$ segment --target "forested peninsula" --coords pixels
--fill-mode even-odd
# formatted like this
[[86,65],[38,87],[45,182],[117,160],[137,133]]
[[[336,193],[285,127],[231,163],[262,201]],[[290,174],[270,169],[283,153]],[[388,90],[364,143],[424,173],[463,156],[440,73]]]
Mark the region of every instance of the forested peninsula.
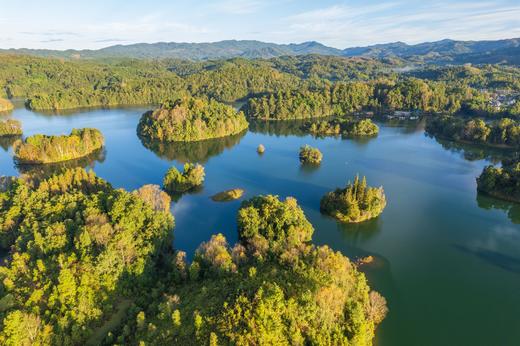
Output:
[[253,344],[290,343],[371,345],[376,325],[384,319],[387,311],[385,299],[369,288],[365,277],[348,258],[324,246],[311,245],[313,228],[294,198],[280,200],[275,196],[259,196],[244,202],[238,212],[238,243],[231,247],[220,233],[200,245],[191,263],[186,262],[186,254],[171,248],[173,219],[165,207],[157,188],[147,187],[134,193],[113,189],[109,183],[82,169],[73,169],[29,185],[23,179],[12,179],[0,189],[0,245],[9,251],[10,261],[0,268],[1,320],[0,343],[8,345],[43,344],[172,344]]
[[14,145],[14,154],[17,161],[22,164],[45,164],[71,160],[80,158],[88,155],[102,148],[104,144],[104,138],[99,130],[90,128],[74,129],[69,135],[57,135],[49,136],[40,134],[28,137],[24,140],[17,141]]
[[189,99],[180,99],[163,103],[160,108],[145,113],[140,120],[138,126],[138,132],[140,136],[150,140],[154,140],[164,142],[180,142],[197,141],[228,136],[237,134],[243,131],[248,127],[248,123],[243,113],[237,111],[232,107],[213,100],[208,101],[203,99],[187,98]]
[[477,190],[493,197],[509,201],[520,203],[520,160],[518,156],[504,160],[501,167],[489,166],[485,167],[481,174],[477,179]]
[[487,145],[490,146],[520,148],[520,121],[508,118],[487,122],[479,118],[471,119],[449,116],[442,116],[430,119],[426,127],[427,133],[433,136],[454,141]]

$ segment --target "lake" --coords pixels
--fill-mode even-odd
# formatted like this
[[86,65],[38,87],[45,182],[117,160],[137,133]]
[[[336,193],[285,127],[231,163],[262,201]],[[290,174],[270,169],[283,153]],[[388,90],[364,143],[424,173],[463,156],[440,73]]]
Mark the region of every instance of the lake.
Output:
[[[398,125],[380,124],[379,137],[367,140],[351,140],[336,138],[317,139],[300,132],[298,122],[253,123],[249,132],[227,138],[191,144],[166,144],[142,143],[136,134],[136,125],[145,108],[127,108],[79,111],[64,115],[45,115],[18,108],[8,116],[21,120],[25,135],[69,133],[73,127],[95,127],[103,131],[106,141],[105,151],[74,163],[90,168],[117,187],[133,190],[145,184],[160,184],[167,169],[172,165],[180,167],[186,162],[197,161],[206,166],[206,179],[202,190],[182,197],[171,206],[176,220],[174,247],[192,254],[200,242],[218,232],[223,233],[231,244],[237,240],[235,216],[241,202],[214,203],[209,197],[218,192],[233,188],[245,188],[244,199],[261,193],[296,197],[315,229],[314,243],[326,244],[352,258],[373,255],[376,261],[364,268],[371,286],[387,297],[390,313],[377,331],[376,345],[516,345],[520,336],[520,206],[477,195],[475,179],[484,167],[507,153],[437,141],[426,136],[421,123]],[[319,201],[323,194],[337,187],[342,187],[358,173],[366,176],[370,186],[384,185],[388,204],[380,218],[357,225],[342,225],[319,213]],[[321,166],[313,169],[300,167],[297,150],[305,143],[319,148],[324,156]],[[8,142],[0,141],[0,175],[18,175]],[[267,148],[263,155],[258,155],[255,148],[261,143]]]

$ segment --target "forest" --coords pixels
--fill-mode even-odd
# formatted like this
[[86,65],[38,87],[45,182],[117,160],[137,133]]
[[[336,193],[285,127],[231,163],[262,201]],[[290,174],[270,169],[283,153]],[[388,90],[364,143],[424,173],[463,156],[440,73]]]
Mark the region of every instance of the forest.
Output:
[[187,98],[164,102],[161,107],[153,111],[146,112],[142,117],[139,122],[137,130],[140,136],[152,141],[171,142],[183,142],[204,140],[223,137],[237,134],[244,131],[248,127],[248,123],[243,113],[235,111],[233,107],[224,104],[213,100],[208,101],[203,99]]
[[251,118],[268,119],[306,118],[335,115],[341,115],[361,109],[379,110],[390,109],[415,110],[452,113],[467,112],[478,115],[518,116],[520,108],[520,102],[498,109],[491,106],[492,96],[489,90],[498,88],[518,92],[519,69],[513,67],[484,65],[477,67],[431,67],[427,65],[411,72],[397,72],[401,65],[368,58],[353,58],[310,55],[248,60],[242,58],[197,62],[173,59],[141,60],[124,58],[92,60],[69,60],[2,54],[0,60],[0,97],[23,98],[29,108],[37,110],[61,110],[81,107],[156,104],[185,97],[207,98],[222,102],[248,101],[243,109]]
[[154,284],[156,277],[155,266],[170,242],[173,219],[169,212],[158,212],[136,195],[112,188],[109,183],[80,168],[58,174],[39,182],[35,187],[21,179],[13,179],[0,194],[0,242],[2,249],[9,249],[11,261],[0,267],[0,343],[4,345],[61,345],[82,344],[94,337],[107,318],[126,306],[146,288]]
[[22,131],[21,122],[17,120],[11,119],[8,119],[4,120],[0,120],[0,137],[5,136],[17,136],[22,135]]
[[520,202],[520,160],[517,154],[514,158],[503,159],[501,167],[497,167],[492,165],[485,167],[482,173],[477,179],[477,190],[491,196],[501,199],[514,202]]
[[244,202],[237,214],[239,242],[231,247],[222,234],[213,235],[210,240],[200,245],[191,264],[185,263],[185,254],[177,253],[173,270],[169,274],[164,285],[165,291],[161,298],[137,313],[135,320],[131,320],[123,329],[128,332],[116,340],[121,343],[133,340],[155,345],[166,344],[252,345],[291,344],[370,345],[377,325],[385,317],[387,310],[385,299],[376,292],[369,290],[365,278],[347,258],[325,246],[319,247],[311,244],[313,229],[294,198],[281,200],[274,196],[258,196]]
[[205,174],[204,167],[199,164],[195,164],[185,163],[183,169],[182,173],[175,167],[171,167],[167,172],[164,177],[163,181],[163,185],[165,190],[171,193],[182,193],[190,190],[202,185],[204,180]]
[[18,141],[14,143],[14,155],[18,163],[25,164],[45,164],[71,160],[80,158],[89,155],[103,147],[104,143],[104,138],[99,130],[90,128],[85,128],[81,129],[73,129],[69,135],[34,135]]
[[296,341],[300,344],[343,344],[370,345],[377,325],[383,320],[387,312],[385,298],[369,288],[365,277],[347,257],[326,247],[311,245],[313,229],[294,197],[281,200],[274,196],[258,196],[242,203],[237,216],[239,242],[231,247],[220,233],[200,245],[191,263],[186,262],[186,254],[171,248],[174,221],[166,206],[169,201],[157,187],[147,186],[132,193],[113,188],[93,173],[79,168],[65,171],[33,184],[14,178],[0,186],[0,243],[3,249],[10,249],[11,262],[0,268],[0,343],[7,345],[48,344],[171,344],[288,344]]
[[430,135],[444,139],[456,141],[480,144],[492,146],[518,148],[520,145],[520,123],[516,120],[508,118],[504,118],[487,122],[483,119],[479,118],[464,119],[464,118],[448,116],[442,116],[429,119],[426,128],[426,132]]

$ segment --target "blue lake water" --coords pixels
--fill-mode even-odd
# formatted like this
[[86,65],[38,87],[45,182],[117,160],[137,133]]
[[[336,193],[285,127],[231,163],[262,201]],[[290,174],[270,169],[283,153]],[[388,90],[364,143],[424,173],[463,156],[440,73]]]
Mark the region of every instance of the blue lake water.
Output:
[[[352,258],[371,255],[377,260],[364,268],[372,287],[382,293],[388,300],[390,313],[377,331],[376,345],[517,345],[520,337],[520,206],[477,195],[475,179],[484,166],[508,154],[443,142],[425,136],[421,123],[393,126],[381,124],[378,137],[363,141],[335,138],[317,139],[300,132],[298,123],[254,123],[248,132],[228,138],[199,143],[162,145],[142,143],[136,134],[136,125],[145,108],[127,108],[81,111],[66,115],[45,115],[18,108],[9,115],[23,122],[24,135],[69,133],[73,127],[95,127],[102,131],[106,140],[105,151],[77,163],[90,168],[117,187],[133,190],[145,184],[161,184],[165,172],[172,164],[180,168],[184,162],[201,162],[206,168],[206,179],[202,190],[182,197],[171,206],[176,220],[174,247],[192,254],[200,242],[218,232],[223,233],[231,244],[236,241],[236,214],[241,201],[218,203],[209,199],[213,194],[231,188],[245,188],[244,199],[259,194],[272,194],[296,197],[315,229],[314,243],[327,245]],[[367,176],[368,183],[373,186],[384,185],[388,206],[378,219],[356,225],[342,225],[319,213],[320,197],[330,190],[342,186],[357,173]],[[319,148],[324,156],[321,166],[314,169],[300,167],[297,150],[305,143]],[[0,175],[16,175],[20,172],[14,163],[8,141],[2,140],[0,144]],[[263,155],[256,154],[256,148],[261,142],[267,150]]]

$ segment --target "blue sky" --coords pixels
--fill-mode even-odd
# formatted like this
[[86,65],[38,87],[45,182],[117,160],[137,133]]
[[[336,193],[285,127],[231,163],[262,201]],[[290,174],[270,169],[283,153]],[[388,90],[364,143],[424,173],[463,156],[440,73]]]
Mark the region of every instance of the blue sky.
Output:
[[97,48],[117,44],[166,41],[187,42],[209,42],[230,39],[250,39],[280,43],[313,41],[340,48],[398,41],[413,43],[438,40],[446,38],[465,40],[495,39],[520,37],[520,1],[503,0],[477,1],[422,1],[400,0],[383,1],[281,0],[214,0],[180,1],[93,0],[85,1],[61,0],[0,0],[0,48],[37,48],[66,49]]

